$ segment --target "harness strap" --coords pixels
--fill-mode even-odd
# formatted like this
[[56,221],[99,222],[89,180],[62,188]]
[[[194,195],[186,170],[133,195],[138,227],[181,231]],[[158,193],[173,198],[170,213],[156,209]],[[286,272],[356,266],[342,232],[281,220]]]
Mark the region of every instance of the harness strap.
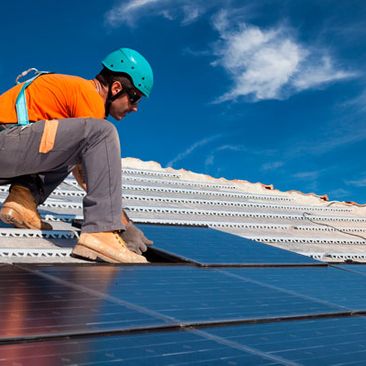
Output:
[[29,124],[29,120],[27,103],[26,98],[26,88],[36,79],[40,76],[46,74],[51,73],[47,71],[39,71],[33,68],[24,72],[18,76],[16,80],[17,84],[19,84],[19,78],[26,76],[29,72],[33,71],[37,74],[24,82],[16,99],[16,110],[17,114],[18,124],[24,126]]

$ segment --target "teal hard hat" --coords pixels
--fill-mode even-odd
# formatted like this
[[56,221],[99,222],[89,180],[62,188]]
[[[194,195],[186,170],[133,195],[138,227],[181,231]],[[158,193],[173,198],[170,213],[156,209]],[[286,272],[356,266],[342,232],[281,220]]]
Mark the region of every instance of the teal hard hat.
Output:
[[149,97],[153,86],[153,72],[151,67],[148,61],[138,52],[132,49],[126,48],[121,48],[117,50],[110,53],[102,62],[103,66],[110,70],[114,72],[120,72],[128,74],[131,78],[134,86],[137,89],[146,96]]

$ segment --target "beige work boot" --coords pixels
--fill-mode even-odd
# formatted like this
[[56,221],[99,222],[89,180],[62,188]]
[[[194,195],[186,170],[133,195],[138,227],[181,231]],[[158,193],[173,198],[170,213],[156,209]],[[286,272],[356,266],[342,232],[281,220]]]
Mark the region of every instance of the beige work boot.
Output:
[[18,185],[13,185],[11,190],[0,211],[0,219],[5,223],[13,225],[18,228],[24,228],[38,230],[52,230],[52,226],[48,223],[42,221],[39,213],[37,210],[37,205],[31,192],[28,188]]
[[77,244],[72,251],[72,255],[92,260],[100,259],[106,262],[113,263],[148,263],[146,258],[131,251],[127,248],[125,243],[117,231],[114,232],[83,233],[82,233]]

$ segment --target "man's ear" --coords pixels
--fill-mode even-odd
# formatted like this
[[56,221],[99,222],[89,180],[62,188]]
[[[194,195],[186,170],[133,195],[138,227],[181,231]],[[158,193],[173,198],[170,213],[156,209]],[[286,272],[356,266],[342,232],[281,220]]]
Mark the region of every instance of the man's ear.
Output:
[[124,89],[123,88],[122,84],[118,81],[115,81],[112,83],[111,90],[113,96],[120,92],[120,91]]

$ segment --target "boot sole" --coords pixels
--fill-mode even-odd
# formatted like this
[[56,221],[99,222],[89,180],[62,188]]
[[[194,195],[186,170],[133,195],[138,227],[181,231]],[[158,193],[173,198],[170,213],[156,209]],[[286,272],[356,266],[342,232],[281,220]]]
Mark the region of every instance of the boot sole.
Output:
[[74,257],[91,260],[94,261],[98,261],[98,260],[109,263],[121,263],[100,253],[80,244],[77,244],[72,251],[71,255]]
[[[24,221],[20,219],[21,215],[15,210],[12,208],[3,207],[0,213],[0,220],[7,224],[13,225],[17,228],[26,229],[39,230],[43,230],[43,229],[30,224],[25,223]],[[48,229],[48,230],[52,230],[52,227]]]
[[23,221],[18,219],[19,215],[14,209],[10,209],[6,208],[4,209],[3,209],[0,215],[0,218],[4,223],[12,225],[18,228],[32,229],[36,230],[40,228],[33,227],[35,226],[25,224]]

